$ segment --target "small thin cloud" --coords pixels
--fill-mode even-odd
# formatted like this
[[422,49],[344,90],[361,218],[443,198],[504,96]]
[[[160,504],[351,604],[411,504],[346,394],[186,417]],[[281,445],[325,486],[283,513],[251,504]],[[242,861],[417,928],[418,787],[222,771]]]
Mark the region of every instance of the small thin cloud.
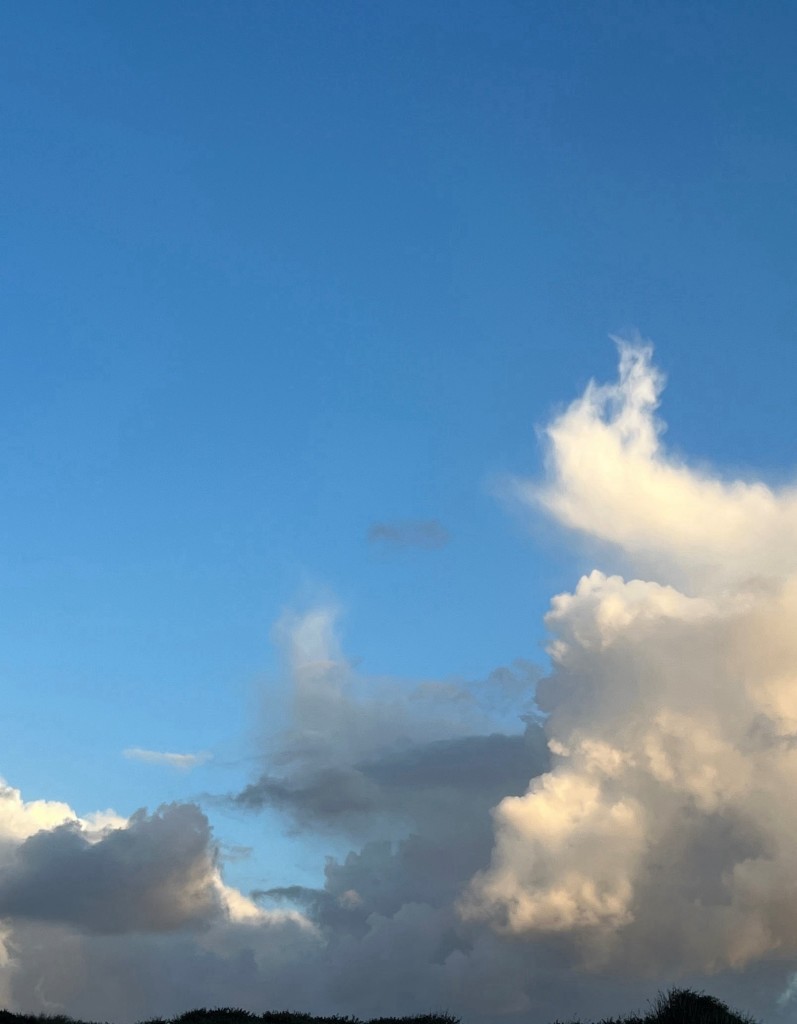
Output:
[[779,1009],[783,1010],[786,1006],[792,1002],[797,994],[797,972],[790,975],[785,990],[777,997],[777,1005]]
[[375,522],[369,528],[367,536],[369,542],[384,545],[395,548],[414,547],[426,549],[438,549],[444,547],[450,540],[449,531],[436,519],[429,520],[403,520],[388,522]]
[[137,748],[128,748],[123,751],[124,756],[129,759],[137,760],[152,764],[166,765],[184,771],[190,770],[208,761],[211,757],[210,753],[204,752],[192,754],[153,751],[135,747]]

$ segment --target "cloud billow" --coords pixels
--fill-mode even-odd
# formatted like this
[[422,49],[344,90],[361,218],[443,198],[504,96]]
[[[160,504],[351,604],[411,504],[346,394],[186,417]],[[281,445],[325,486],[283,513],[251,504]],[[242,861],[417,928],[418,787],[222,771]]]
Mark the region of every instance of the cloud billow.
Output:
[[581,580],[574,593],[556,596],[547,620],[554,671],[537,689],[554,765],[521,796],[507,796],[494,810],[496,841],[490,866],[477,874],[460,903],[465,918],[488,921],[502,933],[532,942],[549,933],[572,937],[576,958],[586,965],[647,971],[739,968],[772,954],[797,956],[797,899],[789,882],[797,867],[797,816],[783,797],[794,776],[797,728],[797,641],[793,627],[797,610],[797,494],[792,487],[775,492],[761,484],[721,481],[668,458],[655,414],[662,378],[652,365],[650,347],[622,345],[618,384],[600,387],[594,385],[548,428],[550,476],[545,486],[517,483],[517,493],[566,524],[618,549],[624,558],[650,571],[659,565],[663,579],[627,579],[596,570]]
[[60,922],[98,933],[159,932],[200,924],[223,911],[216,883],[217,866],[207,818],[195,804],[171,804],[149,816],[139,811],[124,828],[107,829],[100,837],[89,835],[77,820],[68,821],[50,830],[40,830],[22,842],[0,873],[0,916]]

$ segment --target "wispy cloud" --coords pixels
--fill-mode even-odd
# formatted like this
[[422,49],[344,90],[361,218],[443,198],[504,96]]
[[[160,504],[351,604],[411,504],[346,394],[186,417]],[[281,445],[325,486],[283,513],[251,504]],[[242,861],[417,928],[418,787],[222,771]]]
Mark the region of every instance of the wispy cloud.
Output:
[[135,747],[125,749],[122,754],[127,758],[153,764],[166,765],[182,771],[188,771],[210,760],[212,756],[209,752],[186,753],[160,752]]
[[436,519],[423,520],[378,521],[370,526],[367,535],[369,542],[395,548],[409,548],[438,549],[444,547],[450,540],[449,531]]
[[332,827],[359,834],[372,832],[374,816],[417,822],[421,818],[441,823],[441,793],[448,792],[449,814],[456,814],[455,803],[483,796],[485,813],[505,790],[520,791],[548,758],[539,728],[533,729],[536,745],[518,713],[516,734],[502,735],[498,720],[506,712],[507,678],[526,681],[517,703],[527,700],[533,674],[525,664],[499,670],[484,684],[425,682],[416,686],[385,678],[375,679],[361,675],[342,653],[334,608],[316,607],[301,615],[285,615],[274,632],[286,659],[293,699],[293,725],[279,740],[268,770],[232,799],[236,805],[256,810],[270,805],[287,812],[302,828]]

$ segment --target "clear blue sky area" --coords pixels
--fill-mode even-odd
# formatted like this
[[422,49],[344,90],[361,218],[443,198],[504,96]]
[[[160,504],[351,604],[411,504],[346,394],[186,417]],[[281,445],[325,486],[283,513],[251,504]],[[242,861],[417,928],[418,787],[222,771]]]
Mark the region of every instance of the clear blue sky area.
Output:
[[[365,673],[408,679],[479,678],[519,657],[544,663],[542,618],[551,596],[591,565],[541,523],[527,529],[495,496],[502,473],[542,474],[538,429],[592,378],[613,378],[617,356],[608,334],[638,331],[655,342],[657,362],[670,377],[663,410],[674,450],[744,475],[753,468],[771,482],[790,477],[794,461],[797,180],[797,7],[788,2],[427,2],[93,3],[56,1],[0,6],[3,375],[0,381],[0,673],[4,694],[0,773],[28,798],[64,799],[83,812],[110,805],[123,814],[167,800],[236,789],[252,774],[260,736],[285,724],[285,681],[269,634],[283,610],[334,599],[343,609],[343,647]],[[211,810],[220,839],[245,842],[270,829],[288,881],[323,866],[292,840],[288,854],[276,819],[239,820]],[[439,548],[368,541],[373,524],[437,520],[451,537]],[[129,747],[214,754],[194,775],[123,758]]]

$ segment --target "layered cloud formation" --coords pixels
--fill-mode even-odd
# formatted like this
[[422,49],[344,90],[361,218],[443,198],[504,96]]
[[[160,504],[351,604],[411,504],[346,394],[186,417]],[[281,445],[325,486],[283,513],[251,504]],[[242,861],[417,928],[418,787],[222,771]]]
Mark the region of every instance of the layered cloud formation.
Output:
[[471,1021],[598,1017],[638,1007],[657,985],[695,984],[758,1016],[789,1015],[797,985],[786,980],[797,959],[797,815],[791,796],[797,758],[797,491],[711,476],[669,455],[656,412],[663,383],[648,346],[620,344],[619,379],[611,385],[593,385],[547,428],[547,472],[544,482],[516,481],[513,490],[534,516],[544,512],[594,543],[599,567],[552,600],[549,616],[551,672],[543,679],[524,661],[497,670],[483,681],[419,684],[363,677],[341,651],[334,609],[323,607],[282,619],[276,630],[293,696],[291,726],[265,750],[265,769],[228,802],[254,814],[266,807],[282,811],[292,828],[348,840],[349,856],[327,861],[323,888],[289,886],[243,894],[225,885],[208,819],[197,805],[172,805],[122,821],[110,814],[82,821],[64,804],[25,803],[14,789],[0,792],[0,915],[6,922],[0,954],[0,995],[15,1006],[123,1021],[210,1004],[362,1014],[410,1013],[445,1007]]

